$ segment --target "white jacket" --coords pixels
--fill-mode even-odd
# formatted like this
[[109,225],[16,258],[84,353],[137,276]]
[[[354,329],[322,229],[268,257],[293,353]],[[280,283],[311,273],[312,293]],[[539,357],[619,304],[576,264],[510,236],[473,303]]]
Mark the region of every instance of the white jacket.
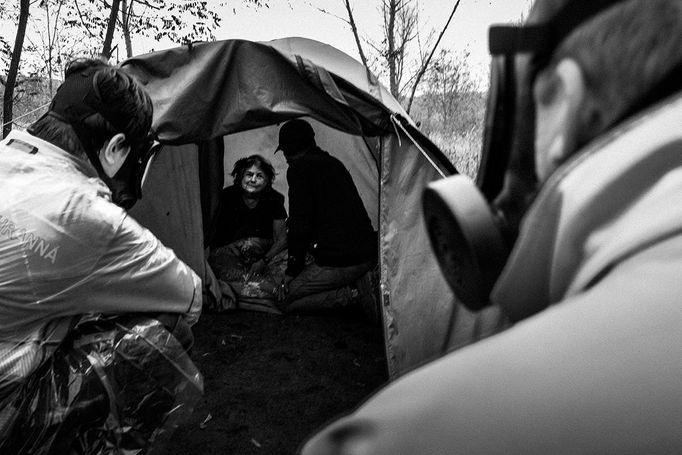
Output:
[[493,301],[510,313],[525,316],[550,306],[499,334],[445,356],[387,386],[349,417],[343,418],[313,437],[302,450],[304,455],[337,454],[575,454],[682,453],[682,97],[677,96],[595,142],[564,166],[546,183],[525,219],[519,239],[493,293]]
[[13,131],[0,145],[0,391],[4,382],[25,376],[56,348],[76,319],[90,315],[138,312],[184,313],[189,324],[196,322],[201,311],[201,282],[197,275],[152,234],[110,201],[110,192],[89,164],[48,143],[26,133]]

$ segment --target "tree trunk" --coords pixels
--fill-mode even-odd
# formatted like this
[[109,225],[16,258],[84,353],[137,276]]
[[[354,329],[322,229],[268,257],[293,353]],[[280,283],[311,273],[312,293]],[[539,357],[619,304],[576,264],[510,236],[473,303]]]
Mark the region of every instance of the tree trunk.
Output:
[[112,0],[111,8],[105,38],[101,55],[107,60],[111,57],[113,37],[116,26],[116,21],[118,14],[120,2],[122,0]]
[[64,0],[60,0],[58,4],[56,13],[54,19],[54,26],[52,30],[50,24],[50,10],[48,1],[44,2],[46,11],[48,43],[48,72],[49,94],[51,99],[53,96],[53,55],[55,47],[55,43],[59,35],[58,31],[59,25],[59,18],[62,6],[63,6]]
[[130,12],[132,12],[132,7],[135,0],[130,0],[130,6],[128,6],[127,0],[121,0],[121,24],[122,30],[124,37],[126,49],[126,56],[129,58],[133,56],[132,43],[130,33],[129,24]]
[[48,69],[48,79],[49,93],[50,99],[53,95],[53,87],[52,76],[53,72],[52,63],[52,51],[53,51],[51,30],[50,23],[50,13],[49,2],[45,1],[44,5],[46,13],[47,28],[48,46],[48,59],[47,63]]
[[20,11],[16,37],[10,65],[6,81],[3,102],[3,138],[7,136],[12,128],[14,88],[16,84],[19,69],[19,65],[25,36],[27,22],[29,14],[30,0],[20,0]]
[[391,93],[396,99],[400,101],[399,94],[399,88],[397,79],[396,62],[395,33],[395,23],[398,6],[397,4],[402,0],[384,0],[383,6],[384,14],[385,33],[387,41],[387,53],[386,57],[389,71],[389,89]]

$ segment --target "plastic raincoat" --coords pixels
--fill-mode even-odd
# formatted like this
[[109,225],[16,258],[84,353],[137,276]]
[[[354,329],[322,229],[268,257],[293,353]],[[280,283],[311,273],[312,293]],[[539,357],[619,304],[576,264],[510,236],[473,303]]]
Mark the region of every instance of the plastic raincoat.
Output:
[[[12,421],[10,406],[18,390],[36,369],[45,363],[77,324],[105,315],[133,313],[180,313],[191,326],[201,313],[201,282],[197,275],[147,230],[110,201],[110,191],[86,162],[48,143],[26,133],[14,131],[0,143],[0,284],[0,437]],[[194,368],[187,358],[189,369]]]

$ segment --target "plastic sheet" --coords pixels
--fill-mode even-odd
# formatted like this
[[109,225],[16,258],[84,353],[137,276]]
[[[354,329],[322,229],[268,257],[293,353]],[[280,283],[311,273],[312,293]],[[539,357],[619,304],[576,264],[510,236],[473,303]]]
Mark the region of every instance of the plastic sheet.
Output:
[[[156,320],[137,316],[95,320],[77,326],[54,353],[33,372],[23,379],[16,375],[0,374],[0,453],[18,455],[24,454],[45,455],[59,454],[118,455],[164,453],[163,449],[174,429],[190,413],[203,392],[203,379],[183,347],[161,323]],[[12,349],[13,359],[0,358],[0,371],[20,371],[21,355],[17,349]],[[31,346],[27,346],[24,355],[33,362]]]
[[[253,263],[263,258],[271,243],[264,239],[252,238],[246,238],[212,250],[209,259],[209,263],[213,270],[222,287],[228,286],[230,298],[239,300],[237,308],[272,313],[280,313],[275,304],[276,288],[284,277],[284,273],[287,266],[287,251],[283,250],[274,256],[268,263],[262,274],[249,273]],[[219,311],[224,310],[219,306],[213,308],[209,305],[209,309]]]

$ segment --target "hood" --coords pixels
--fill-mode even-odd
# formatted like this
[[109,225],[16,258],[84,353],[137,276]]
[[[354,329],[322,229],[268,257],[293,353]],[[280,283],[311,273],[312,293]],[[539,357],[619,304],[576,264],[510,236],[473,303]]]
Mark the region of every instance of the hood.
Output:
[[563,166],[546,182],[524,220],[517,243],[493,291],[492,301],[503,309],[512,320],[524,319],[550,305],[589,288],[621,261],[682,231],[682,132],[679,126],[682,122],[682,95],[678,94],[594,141]]

